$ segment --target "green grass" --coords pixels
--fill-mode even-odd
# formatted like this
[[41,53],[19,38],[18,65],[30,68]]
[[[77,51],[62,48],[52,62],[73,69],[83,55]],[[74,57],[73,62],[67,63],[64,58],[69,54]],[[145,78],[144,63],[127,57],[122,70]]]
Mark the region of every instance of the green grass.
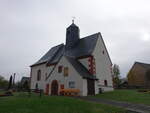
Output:
[[108,92],[104,92],[106,93],[96,95],[96,97],[101,98],[114,100],[123,101],[134,103],[143,104],[150,105],[150,93],[137,92],[137,90],[114,90],[116,91]]
[[71,97],[52,96],[42,96],[42,98],[39,98],[39,96],[35,95],[30,96],[32,97],[28,97],[28,95],[23,93],[18,93],[14,96],[10,97],[0,97],[0,113],[124,113],[125,111],[124,109],[118,108],[111,106],[100,104],[93,103],[81,100],[71,98]]

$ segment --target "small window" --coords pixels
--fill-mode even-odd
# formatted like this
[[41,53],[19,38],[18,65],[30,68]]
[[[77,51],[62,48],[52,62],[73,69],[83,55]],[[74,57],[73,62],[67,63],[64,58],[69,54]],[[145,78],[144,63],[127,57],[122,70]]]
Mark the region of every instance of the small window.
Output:
[[70,81],[69,84],[69,88],[75,88],[75,82],[74,81]]
[[38,70],[37,73],[37,81],[40,81],[41,79],[41,70]]
[[36,83],[35,88],[36,89],[38,89],[38,83]]
[[71,34],[70,33],[69,29],[67,32],[67,35]]
[[60,66],[58,68],[58,73],[61,73],[62,72],[62,68],[64,67]]
[[102,53],[105,54],[105,51],[103,49]]
[[64,89],[64,84],[61,84],[60,87],[62,89]]
[[108,86],[107,80],[104,80],[104,85],[107,86]]
[[69,71],[68,67],[65,67],[64,70],[64,76],[68,76]]

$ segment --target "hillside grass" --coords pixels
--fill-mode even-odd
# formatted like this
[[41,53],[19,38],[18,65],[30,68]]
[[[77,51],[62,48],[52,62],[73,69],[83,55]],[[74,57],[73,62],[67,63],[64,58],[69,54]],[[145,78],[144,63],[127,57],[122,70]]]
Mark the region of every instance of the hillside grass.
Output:
[[107,92],[100,94],[99,94],[94,97],[101,98],[114,100],[121,101],[129,102],[133,103],[142,104],[150,105],[150,92],[145,93],[143,92],[139,92],[136,90],[114,90],[116,91]]
[[69,97],[57,96],[42,96],[41,98],[37,95],[36,94],[32,94],[31,97],[28,97],[28,94],[22,93],[18,93],[14,95],[16,96],[6,97],[0,97],[0,113],[125,113],[125,110],[121,108],[118,108],[111,106],[100,104],[98,104],[81,100]]

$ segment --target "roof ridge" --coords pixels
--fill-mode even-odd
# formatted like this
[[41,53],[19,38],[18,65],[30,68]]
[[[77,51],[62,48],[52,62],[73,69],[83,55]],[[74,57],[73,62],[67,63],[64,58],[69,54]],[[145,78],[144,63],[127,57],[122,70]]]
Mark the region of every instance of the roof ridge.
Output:
[[141,62],[135,61],[135,63],[147,65],[150,65],[150,64]]
[[98,32],[90,35],[88,35],[84,37],[80,38],[80,40],[90,37],[94,36],[95,35],[100,35],[98,34],[102,35],[100,34],[102,33]]
[[56,47],[64,45],[64,43],[60,43],[62,44],[59,44],[55,46],[51,47],[51,49]]

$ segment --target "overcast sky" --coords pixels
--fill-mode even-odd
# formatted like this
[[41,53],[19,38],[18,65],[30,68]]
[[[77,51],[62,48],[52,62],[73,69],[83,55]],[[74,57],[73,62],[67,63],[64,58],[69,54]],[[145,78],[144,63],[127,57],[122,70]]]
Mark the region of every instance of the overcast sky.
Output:
[[75,16],[76,17],[75,22],[80,28],[81,37],[87,36],[100,31],[102,35],[113,63],[119,64],[121,71],[121,76],[125,76],[135,61],[150,63],[150,0],[0,0],[0,74],[8,78],[11,74],[16,73],[16,77],[18,81],[22,76],[30,76],[30,70],[29,66],[34,63],[48,51],[51,47],[61,43],[65,43],[65,35],[66,29],[71,23],[72,17]]

